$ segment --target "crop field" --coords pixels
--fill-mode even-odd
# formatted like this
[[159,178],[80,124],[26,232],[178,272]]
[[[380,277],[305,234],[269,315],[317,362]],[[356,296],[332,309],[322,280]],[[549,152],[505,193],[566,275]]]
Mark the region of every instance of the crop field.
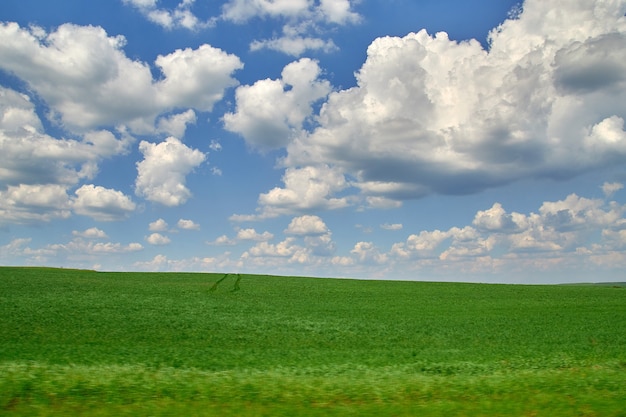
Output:
[[352,280],[246,275],[206,274],[174,273],[110,273],[61,269],[0,267],[0,416],[138,416],[504,416],[626,416],[626,288],[622,285],[553,285],[539,286]]

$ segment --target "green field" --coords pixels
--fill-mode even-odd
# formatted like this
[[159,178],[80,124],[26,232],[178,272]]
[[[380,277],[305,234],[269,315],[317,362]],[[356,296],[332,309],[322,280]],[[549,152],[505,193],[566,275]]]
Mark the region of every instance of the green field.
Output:
[[54,269],[0,267],[0,415],[31,416],[75,415],[104,416],[144,415],[161,416],[458,416],[512,415],[517,416],[626,416],[626,288],[619,285],[536,286],[349,280],[243,275],[235,292],[236,276],[229,276],[212,292],[211,287],[224,275],[175,273],[110,273]]

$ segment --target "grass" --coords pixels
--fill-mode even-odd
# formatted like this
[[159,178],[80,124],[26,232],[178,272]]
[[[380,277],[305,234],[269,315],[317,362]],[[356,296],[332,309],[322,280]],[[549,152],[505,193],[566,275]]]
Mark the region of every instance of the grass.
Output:
[[0,267],[0,415],[163,415],[278,416],[413,415],[435,416],[474,415],[626,416],[626,288],[615,286],[531,286],[341,280],[245,275],[230,275],[214,287],[224,274],[142,273],[100,273],[91,271]]

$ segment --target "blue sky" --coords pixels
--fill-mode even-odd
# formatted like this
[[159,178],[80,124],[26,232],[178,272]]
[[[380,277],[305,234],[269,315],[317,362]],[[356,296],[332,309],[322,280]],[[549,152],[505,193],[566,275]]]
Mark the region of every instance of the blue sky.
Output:
[[509,1],[309,0],[118,0],[78,1],[3,0],[0,13],[0,264],[56,266],[118,271],[206,271],[378,279],[535,283],[624,280],[626,265],[626,75],[626,2],[622,0]]

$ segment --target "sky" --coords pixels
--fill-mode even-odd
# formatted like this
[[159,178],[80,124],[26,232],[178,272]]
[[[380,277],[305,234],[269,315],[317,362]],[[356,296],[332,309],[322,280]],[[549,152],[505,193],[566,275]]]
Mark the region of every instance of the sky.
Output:
[[0,265],[27,265],[119,271],[194,271],[374,279],[536,284],[626,281],[626,0],[442,0],[58,0],[3,0],[0,4]]

